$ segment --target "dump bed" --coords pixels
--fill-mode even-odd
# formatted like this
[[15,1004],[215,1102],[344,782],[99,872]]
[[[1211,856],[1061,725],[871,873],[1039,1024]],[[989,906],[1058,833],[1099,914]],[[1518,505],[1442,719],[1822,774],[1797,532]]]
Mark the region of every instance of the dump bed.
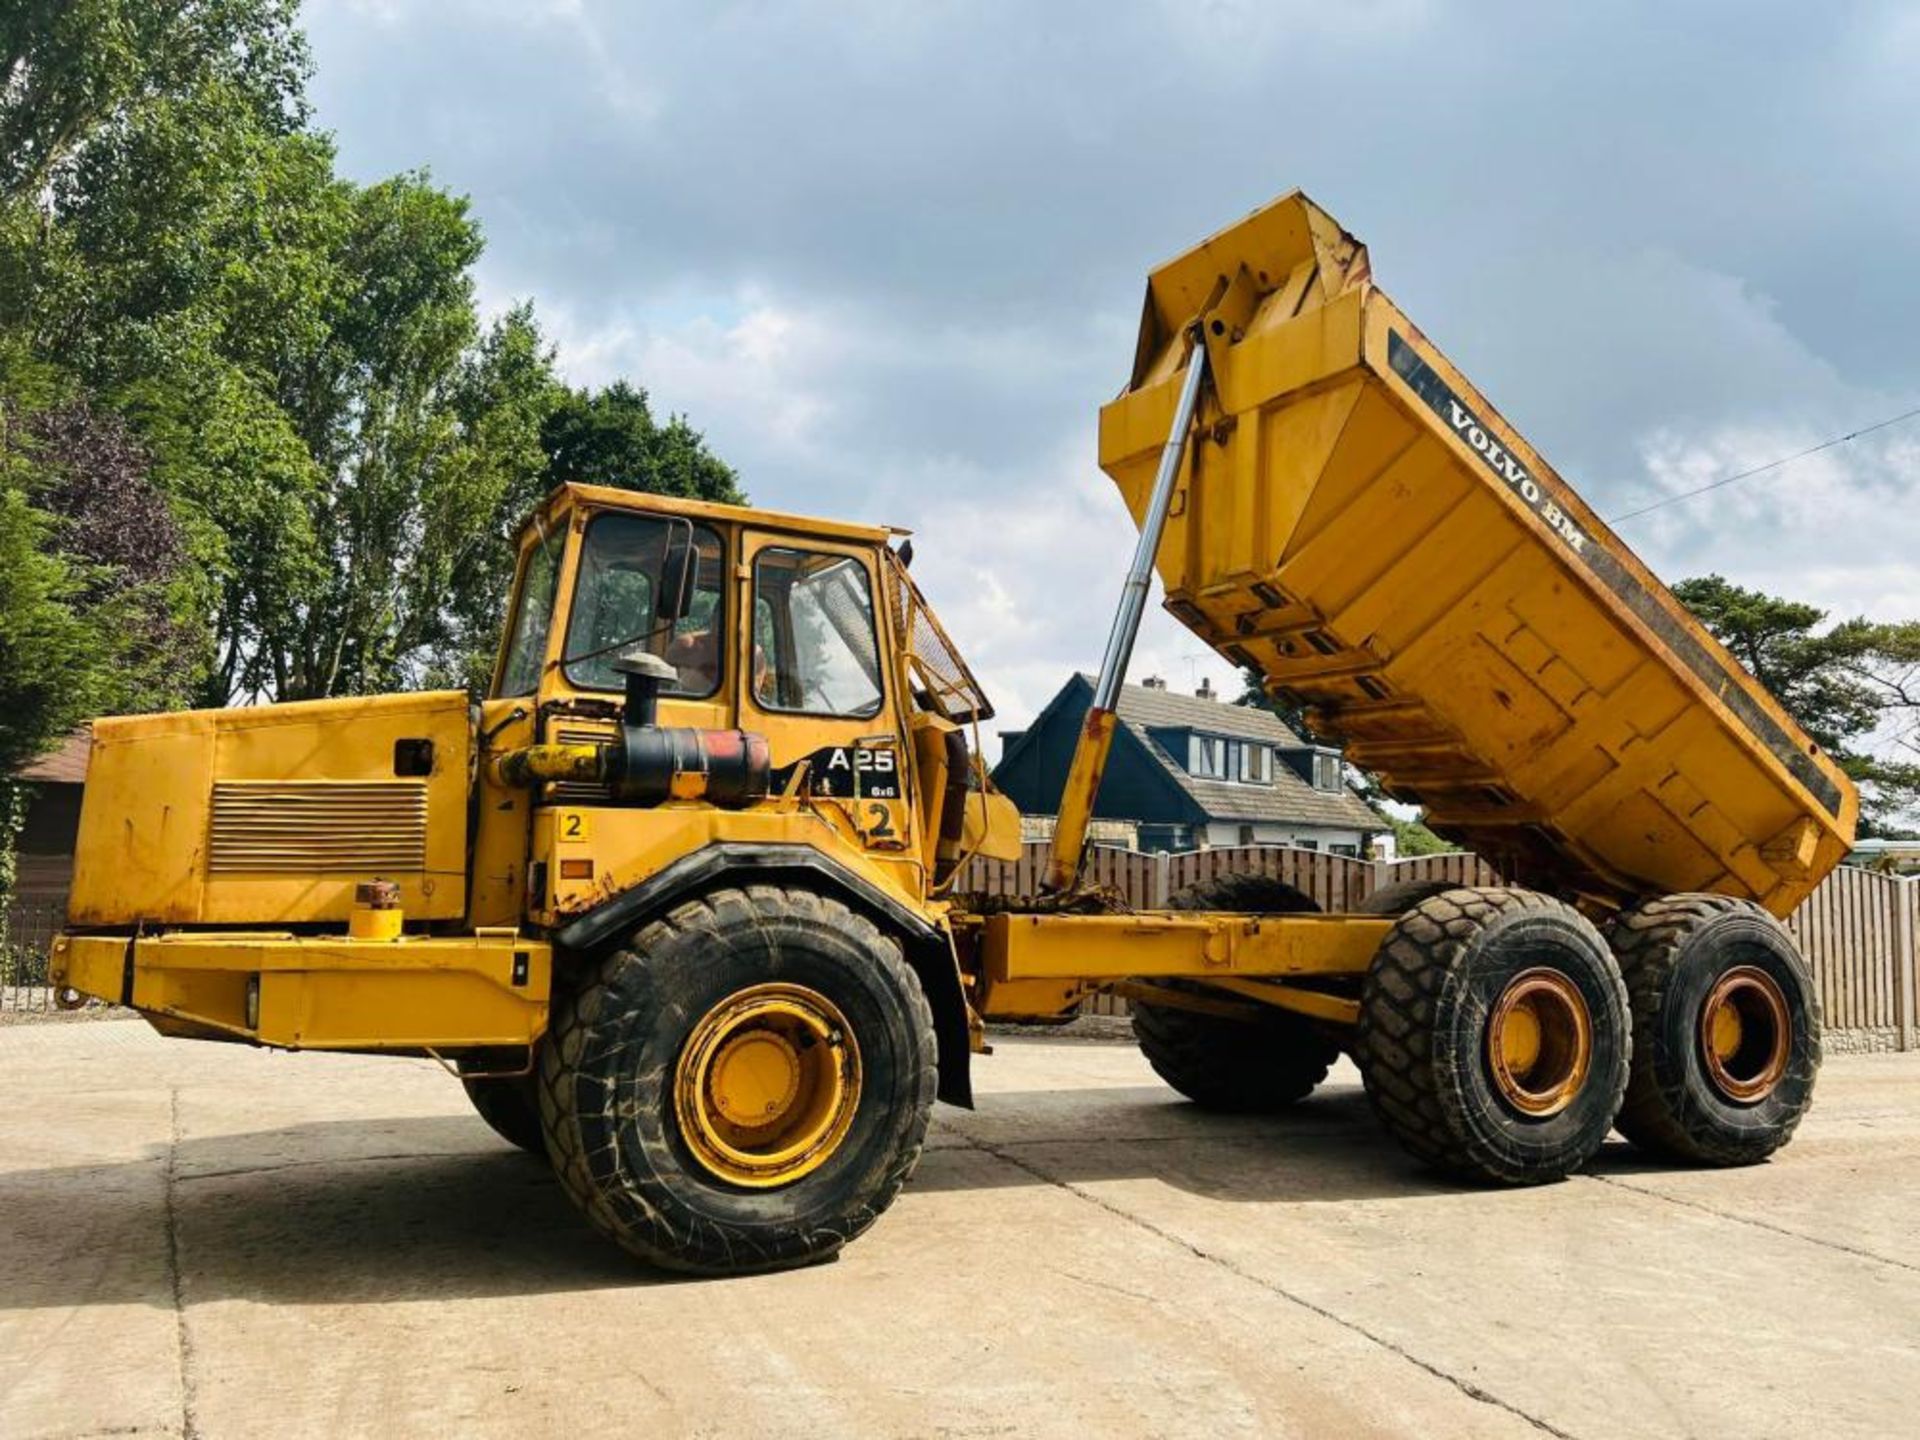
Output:
[[1151,274],[1134,372],[1126,392],[1101,411],[1100,460],[1140,520],[1190,350],[1182,332],[1200,315],[1211,375],[1157,562],[1170,610],[1225,658],[1260,673],[1273,694],[1302,702],[1318,735],[1338,741],[1398,799],[1423,806],[1434,830],[1480,853],[1514,880],[1618,904],[1645,895],[1705,889],[1754,899],[1783,916],[1847,853],[1853,838],[1858,798],[1846,777],[1371,281],[1366,249],[1298,192],[1226,230]]

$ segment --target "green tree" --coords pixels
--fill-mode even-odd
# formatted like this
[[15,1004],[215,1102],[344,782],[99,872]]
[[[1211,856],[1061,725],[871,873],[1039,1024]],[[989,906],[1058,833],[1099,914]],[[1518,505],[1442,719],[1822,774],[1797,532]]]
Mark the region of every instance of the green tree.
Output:
[[737,504],[746,501],[734,471],[707,449],[703,436],[678,415],[662,426],[655,421],[646,392],[620,379],[596,393],[585,389],[568,392],[546,422],[541,437],[548,459],[548,477],[551,483],[579,482],[643,490],[694,499]]
[[98,709],[178,705],[198,658],[198,629],[190,623],[191,604],[177,583],[185,564],[184,538],[151,478],[148,455],[117,416],[97,410],[48,367],[0,348],[0,774],[9,774]]
[[0,11],[0,194],[34,196],[56,182],[62,170],[105,127],[153,99],[219,89],[244,105],[257,125],[288,133],[303,126],[309,116],[302,89],[310,64],[305,38],[295,25],[299,0],[14,0]]
[[[363,186],[338,176],[331,139],[309,127],[308,59],[293,0],[23,0],[0,17],[0,342],[32,357],[96,415],[126,418],[177,530],[178,569],[163,584],[170,615],[196,615],[207,638],[171,655],[172,690],[93,697],[97,704],[309,698],[418,684],[474,684],[484,677],[509,583],[517,522],[552,482],[573,477],[712,499],[740,499],[734,477],[681,417],[657,425],[642,391],[620,382],[598,393],[565,391],[531,311],[521,306],[482,330],[471,281],[483,240],[466,202],[415,171]],[[61,550],[76,532],[35,493],[8,522],[14,542],[55,563],[19,580],[54,606],[87,604],[100,575]]]
[[1821,608],[1740,587],[1717,575],[1678,581],[1672,592],[1861,787],[1863,835],[1906,835],[1920,797],[1920,622],[1881,623],[1856,618],[1829,625]]

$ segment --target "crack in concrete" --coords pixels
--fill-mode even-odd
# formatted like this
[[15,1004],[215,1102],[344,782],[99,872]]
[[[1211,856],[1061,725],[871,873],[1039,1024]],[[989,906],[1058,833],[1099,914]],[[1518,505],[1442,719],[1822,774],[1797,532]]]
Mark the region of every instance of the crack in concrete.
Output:
[[1576,1440],[1570,1433],[1426,1359],[1361,1324],[1343,1316],[1147,1220],[994,1145],[965,1136],[972,1147],[1018,1169],[1170,1245],[1355,1334],[1447,1384],[1474,1401],[1496,1408],[1559,1440]]
[[1595,1181],[1676,1206],[1693,1210],[1727,1221],[1748,1226],[1875,1263],[1920,1274],[1920,1265],[1904,1261],[1754,1217],[1725,1210],[1700,1202],[1672,1195],[1606,1175],[1591,1174],[1578,1177]]
[[199,1440],[194,1350],[187,1319],[187,1305],[180,1252],[176,1198],[178,1153],[182,1137],[179,1108],[179,1092],[177,1087],[170,1089],[170,1137],[163,1174],[164,1212],[167,1269],[175,1318],[178,1378],[181,1390],[181,1440]]

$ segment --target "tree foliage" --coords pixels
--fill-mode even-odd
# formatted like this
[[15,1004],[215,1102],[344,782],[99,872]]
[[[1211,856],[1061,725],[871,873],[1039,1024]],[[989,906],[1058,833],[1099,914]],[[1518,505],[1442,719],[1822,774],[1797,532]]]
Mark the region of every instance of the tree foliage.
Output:
[[552,481],[625,486],[695,499],[736,504],[744,501],[734,472],[705,448],[704,438],[677,415],[663,426],[655,422],[646,392],[618,380],[599,392],[570,391],[546,421],[541,436]]
[[598,392],[566,390],[530,306],[481,322],[471,279],[483,240],[467,203],[418,170],[366,185],[339,176],[330,138],[312,128],[305,87],[311,67],[294,0],[25,0],[0,11],[0,358],[0,693],[0,763],[16,764],[85,716],[107,710],[317,697],[423,684],[477,685],[486,675],[502,612],[518,522],[552,483],[572,478],[712,499],[741,499],[735,478],[682,418],[656,423],[644,391],[619,381]]
[[1677,582],[1674,594],[1859,785],[1862,793],[1862,834],[1908,836],[1920,798],[1920,622],[1874,622],[1858,617],[1829,625],[1822,609],[1741,587],[1716,574]]

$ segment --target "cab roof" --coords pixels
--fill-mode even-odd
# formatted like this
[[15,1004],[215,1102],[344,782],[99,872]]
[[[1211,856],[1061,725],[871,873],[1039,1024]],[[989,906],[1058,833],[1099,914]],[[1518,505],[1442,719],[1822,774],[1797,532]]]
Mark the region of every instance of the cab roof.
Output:
[[858,541],[882,544],[911,532],[896,526],[865,524],[798,515],[756,507],[709,502],[616,487],[567,482],[555,488],[519,529],[522,535],[539,520],[549,520],[563,510],[578,508],[667,514],[722,523],[746,524],[759,528],[845,541]]

